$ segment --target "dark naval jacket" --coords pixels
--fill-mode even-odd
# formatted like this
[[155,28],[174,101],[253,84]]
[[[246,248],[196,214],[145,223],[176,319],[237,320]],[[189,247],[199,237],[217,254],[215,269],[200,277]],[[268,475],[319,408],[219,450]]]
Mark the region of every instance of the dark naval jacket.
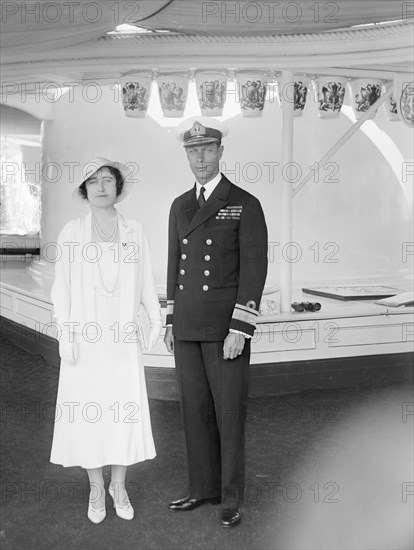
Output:
[[254,332],[267,272],[267,230],[263,212],[259,200],[246,191],[233,184],[224,175],[202,208],[198,206],[195,187],[175,199],[171,207],[169,222],[169,237],[167,291],[167,325],[172,323],[174,336],[180,340],[201,341],[219,341],[225,339],[230,328],[252,336]]

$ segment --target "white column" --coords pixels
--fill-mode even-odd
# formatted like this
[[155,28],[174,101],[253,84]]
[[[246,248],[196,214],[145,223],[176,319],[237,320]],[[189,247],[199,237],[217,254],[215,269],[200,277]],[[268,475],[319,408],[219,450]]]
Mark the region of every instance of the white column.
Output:
[[[54,121],[47,120],[42,123],[42,192],[41,199],[42,203],[40,245],[41,252],[39,259],[34,260],[27,269],[28,273],[38,281],[50,286],[54,277],[55,259],[58,252],[56,243],[57,237],[64,224],[70,219],[78,216],[82,213],[70,197],[73,186],[73,174],[75,170],[72,166],[80,164],[92,149],[96,141],[95,133],[93,138],[79,131],[77,119],[88,116],[83,101],[76,96],[77,101],[72,101],[68,95],[64,95],[61,99],[54,104]],[[100,103],[89,104],[90,110],[100,108]],[[91,151],[89,159],[96,156]]]
[[[293,186],[289,167],[293,159],[293,97],[294,75],[293,70],[285,70],[282,76],[282,170],[283,177],[282,186],[282,202],[281,206],[282,226],[282,236],[281,240],[282,250],[288,250],[285,246],[292,242],[292,196]],[[282,255],[281,261],[280,282],[280,312],[290,312],[292,300],[292,263],[285,260]]]

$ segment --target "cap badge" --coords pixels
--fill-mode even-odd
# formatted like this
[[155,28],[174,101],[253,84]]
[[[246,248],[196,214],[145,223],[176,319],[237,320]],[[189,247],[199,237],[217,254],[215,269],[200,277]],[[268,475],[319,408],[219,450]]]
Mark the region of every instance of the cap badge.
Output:
[[195,121],[190,131],[190,135],[193,137],[198,136],[202,136],[206,135],[206,128],[197,121]]

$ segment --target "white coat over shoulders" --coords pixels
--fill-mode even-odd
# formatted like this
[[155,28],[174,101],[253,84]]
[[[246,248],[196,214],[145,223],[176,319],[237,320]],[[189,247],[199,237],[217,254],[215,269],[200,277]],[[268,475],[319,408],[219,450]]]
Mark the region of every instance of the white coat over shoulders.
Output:
[[[99,242],[91,242],[91,212],[85,215],[70,221],[65,225],[58,236],[55,269],[55,278],[51,293],[56,321],[62,330],[69,329],[68,323],[72,323],[72,330],[81,332],[83,326],[87,323],[96,322],[93,286],[93,264],[99,260],[101,251]],[[112,243],[115,262],[120,262],[119,280],[121,289],[120,304],[120,324],[135,322],[140,303],[144,305],[152,323],[161,322],[160,307],[153,280],[152,267],[148,240],[142,224],[134,220],[128,220],[118,213],[119,219],[119,242]]]

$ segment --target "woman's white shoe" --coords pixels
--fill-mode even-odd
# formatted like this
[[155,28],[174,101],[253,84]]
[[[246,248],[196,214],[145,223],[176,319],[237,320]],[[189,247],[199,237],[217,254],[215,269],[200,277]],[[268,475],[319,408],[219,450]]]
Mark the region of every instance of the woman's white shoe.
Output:
[[89,502],[87,515],[90,521],[94,523],[94,524],[98,524],[100,523],[105,519],[106,515],[106,509],[104,505],[104,507],[99,509],[93,507],[89,496]]
[[111,485],[110,484],[108,491],[113,500],[113,502],[117,516],[123,519],[128,520],[132,520],[134,517],[134,509],[130,503],[128,498],[128,502],[126,505],[122,506],[117,503],[115,499],[115,496],[114,491]]

